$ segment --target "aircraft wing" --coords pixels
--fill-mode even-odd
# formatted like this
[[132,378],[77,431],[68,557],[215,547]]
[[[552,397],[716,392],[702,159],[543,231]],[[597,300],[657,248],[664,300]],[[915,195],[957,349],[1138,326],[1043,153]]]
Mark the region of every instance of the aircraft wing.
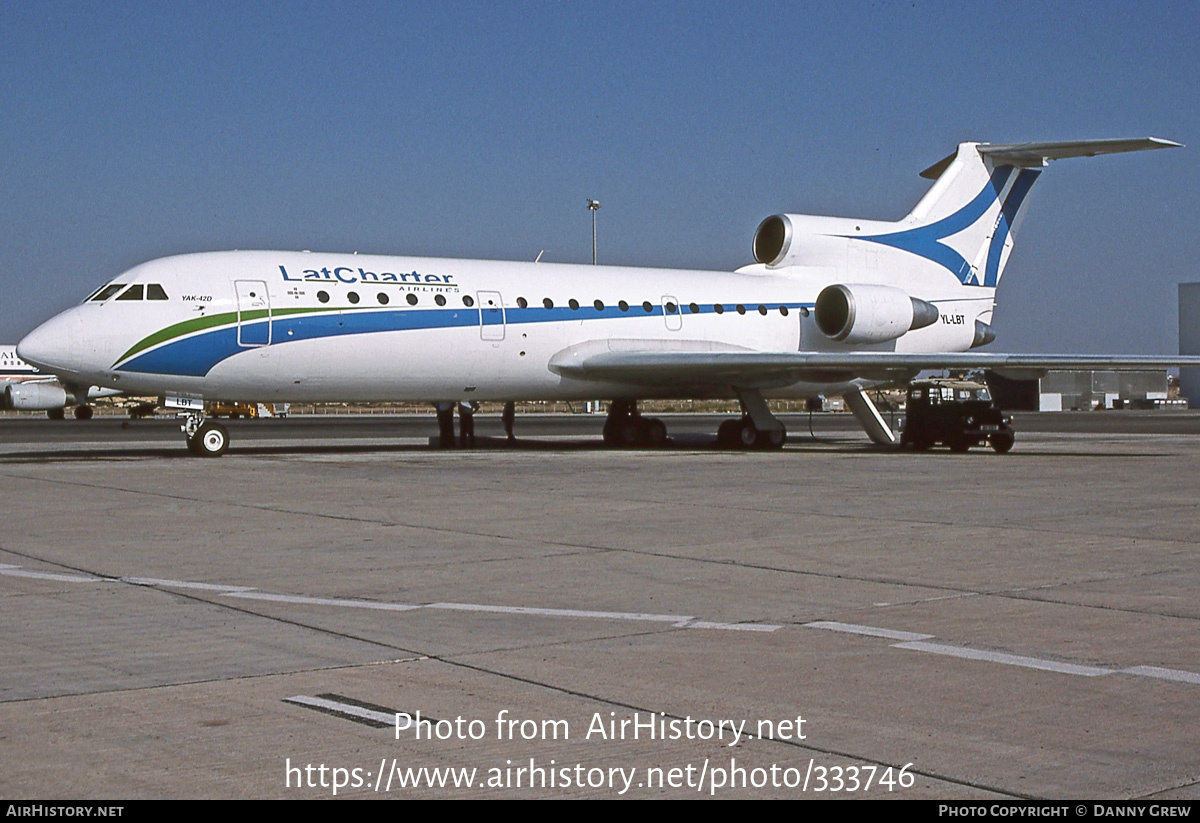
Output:
[[988,369],[1013,378],[1037,378],[1049,370],[1118,370],[1163,369],[1174,366],[1200,367],[1200,357],[977,353],[813,352],[696,351],[581,351],[573,347],[552,358],[551,369],[561,375],[584,380],[652,385],[757,388],[776,388],[800,381],[837,383],[858,379],[901,384],[924,370],[959,369]]

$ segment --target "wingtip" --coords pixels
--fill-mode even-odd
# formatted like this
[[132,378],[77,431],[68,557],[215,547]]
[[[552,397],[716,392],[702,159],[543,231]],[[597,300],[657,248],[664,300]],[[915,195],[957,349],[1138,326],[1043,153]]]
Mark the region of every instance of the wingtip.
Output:
[[1148,137],[1147,140],[1154,143],[1159,147],[1164,148],[1181,147],[1185,147],[1185,144],[1175,141],[1167,139],[1154,137]]

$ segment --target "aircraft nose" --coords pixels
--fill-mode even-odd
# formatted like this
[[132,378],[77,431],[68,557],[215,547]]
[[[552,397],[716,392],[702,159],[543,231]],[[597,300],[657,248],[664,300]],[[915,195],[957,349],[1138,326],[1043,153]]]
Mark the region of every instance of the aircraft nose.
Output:
[[56,374],[78,373],[81,367],[82,337],[82,324],[75,309],[71,309],[53,317],[33,330],[17,344],[17,353],[21,359],[44,371]]

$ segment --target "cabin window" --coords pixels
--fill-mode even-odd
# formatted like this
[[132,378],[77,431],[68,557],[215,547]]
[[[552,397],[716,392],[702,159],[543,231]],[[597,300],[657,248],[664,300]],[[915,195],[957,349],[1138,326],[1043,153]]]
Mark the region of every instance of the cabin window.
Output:
[[150,284],[146,286],[146,299],[151,300],[167,300],[168,296],[163,288],[160,284]]
[[598,312],[602,312],[605,308],[604,303],[598,299],[594,301],[594,307]]
[[417,305],[418,301],[417,297],[414,293],[410,293],[405,297],[408,304],[413,306]]
[[463,300],[464,305],[468,308],[474,306],[474,301],[472,297],[468,295],[464,295]]
[[554,309],[554,304],[550,298],[546,298],[543,300],[543,304],[546,309]]
[[351,304],[357,304],[359,301],[359,296],[356,292],[350,291],[347,296],[348,300]]
[[629,304],[626,301],[622,300],[617,304],[622,312],[626,312],[629,308]]
[[317,297],[319,302],[324,303],[329,303],[330,297],[327,292],[322,290],[317,293]]
[[719,315],[723,314],[725,310],[722,304],[715,304],[714,309],[715,313]]
[[693,314],[698,314],[700,310],[698,304],[693,302],[689,304],[689,311]]
[[645,301],[642,305],[644,311],[648,313],[652,312],[653,307],[649,301]]
[[665,304],[665,308],[668,314],[676,314],[678,307],[674,302],[668,302]]
[[516,302],[519,308],[524,309],[528,307],[528,301],[523,297],[518,297]]
[[568,302],[569,307],[573,310],[578,310],[579,306],[579,302],[575,299],[571,298]]
[[788,308],[784,304],[779,307],[780,314],[785,317],[788,316],[789,312]]
[[144,288],[142,284],[134,284],[116,298],[118,301],[123,300],[138,301],[143,300]]
[[444,306],[446,303],[446,299],[443,295],[439,294],[434,297],[435,303],[439,306]]
[[742,304],[736,304],[736,310],[739,315],[744,315],[746,312],[745,306]]
[[758,307],[758,311],[760,315],[767,316],[768,311],[765,305],[760,304]]
[[380,305],[386,305],[389,303],[390,299],[386,293],[381,292],[377,294],[377,299]]

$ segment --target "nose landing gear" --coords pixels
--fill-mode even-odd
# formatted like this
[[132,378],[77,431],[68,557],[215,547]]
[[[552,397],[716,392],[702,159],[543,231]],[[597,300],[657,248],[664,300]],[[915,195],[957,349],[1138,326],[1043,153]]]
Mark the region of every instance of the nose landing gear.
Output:
[[192,455],[202,457],[219,457],[227,451],[229,444],[229,438],[228,431],[221,425],[205,418],[203,414],[197,413],[191,413],[186,416],[182,429],[186,436],[187,448]]

